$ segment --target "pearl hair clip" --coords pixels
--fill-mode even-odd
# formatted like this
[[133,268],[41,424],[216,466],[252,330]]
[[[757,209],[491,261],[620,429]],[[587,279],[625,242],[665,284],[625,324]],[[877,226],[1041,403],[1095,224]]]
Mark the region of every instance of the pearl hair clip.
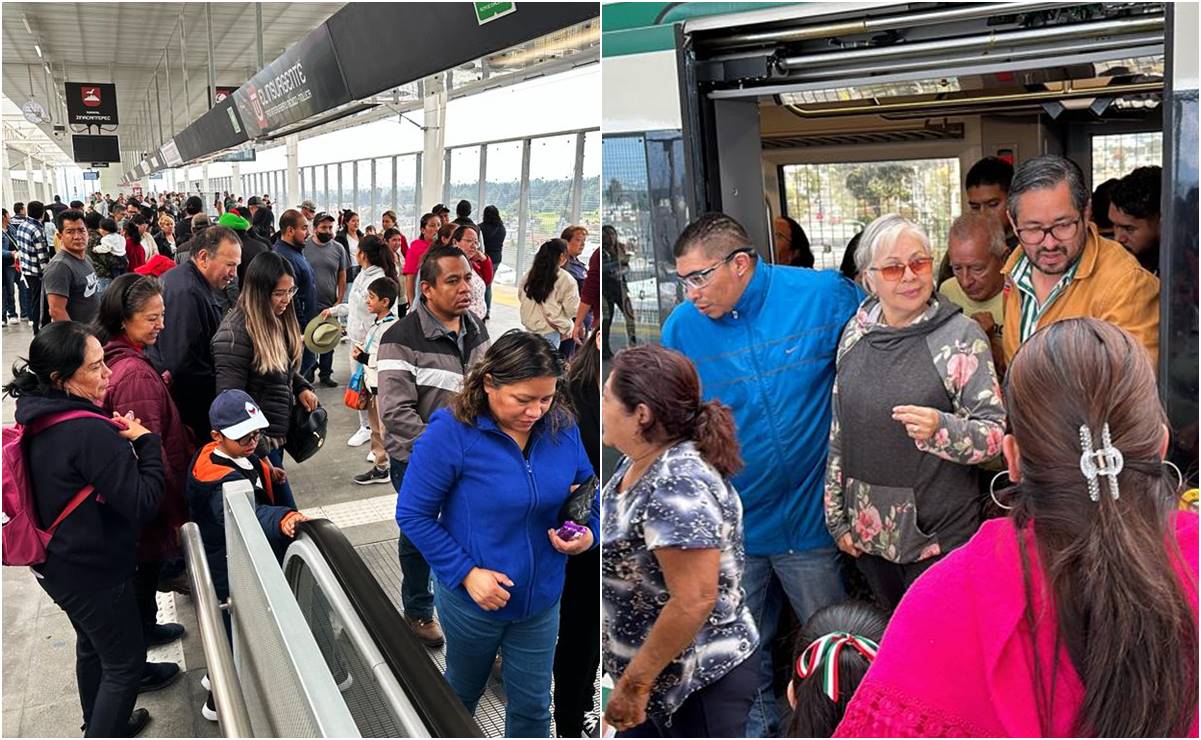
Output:
[[1114,500],[1119,499],[1119,488],[1117,476],[1124,468],[1124,459],[1122,453],[1112,445],[1110,430],[1106,422],[1102,429],[1102,448],[1094,451],[1091,431],[1087,425],[1080,426],[1080,436],[1083,453],[1080,459],[1080,469],[1087,480],[1091,500],[1098,503],[1100,499],[1100,484],[1098,478],[1103,476],[1108,480],[1111,495]]

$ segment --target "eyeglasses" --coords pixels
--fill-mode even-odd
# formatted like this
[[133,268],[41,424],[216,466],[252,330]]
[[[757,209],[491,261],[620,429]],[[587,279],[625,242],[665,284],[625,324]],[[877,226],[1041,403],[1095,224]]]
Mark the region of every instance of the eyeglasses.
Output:
[[916,276],[928,274],[932,271],[933,258],[929,257],[918,257],[911,260],[906,264],[894,264],[881,267],[868,267],[869,271],[878,272],[883,279],[890,282],[896,282],[902,279],[907,268]]
[[276,290],[271,293],[271,297],[278,300],[286,299],[292,299],[298,292],[298,287],[293,287],[286,291],[282,291]]
[[719,268],[728,263],[739,254],[752,254],[754,250],[750,247],[744,247],[733,250],[717,263],[707,268],[676,277],[677,281],[687,289],[698,290],[704,288],[711,281],[714,274]]
[[261,435],[261,430],[256,430],[236,440],[235,441],[240,445],[248,445],[252,443],[258,444],[257,443]]
[[1074,237],[1077,233],[1079,226],[1084,218],[1078,217],[1069,222],[1061,222],[1045,228],[1038,226],[1021,228],[1016,230],[1019,241],[1023,244],[1032,246],[1042,243],[1045,239],[1047,234],[1051,234],[1056,240],[1065,241]]

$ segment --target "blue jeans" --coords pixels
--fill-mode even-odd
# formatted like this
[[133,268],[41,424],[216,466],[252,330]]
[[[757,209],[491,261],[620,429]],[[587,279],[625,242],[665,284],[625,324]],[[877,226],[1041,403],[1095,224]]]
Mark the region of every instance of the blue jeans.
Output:
[[9,265],[3,266],[3,319],[7,319],[16,317],[17,298],[16,294],[17,290],[17,274],[16,269]]
[[493,619],[469,598],[438,583],[435,588],[435,602],[446,640],[446,680],[472,715],[485,687],[498,651],[503,654],[502,680],[507,698],[504,737],[549,737],[552,671],[556,640],[559,629],[559,604],[521,620],[505,622]]
[[303,377],[308,378],[313,369],[317,367],[318,361],[318,356],[306,346],[303,350],[302,357],[302,361],[300,369],[300,373]]
[[[275,505],[292,507],[290,508],[296,508],[293,492],[288,481],[278,484],[272,483],[275,501]],[[283,463],[284,449],[281,447],[267,453],[267,458],[274,467],[284,468]]]
[[[431,588],[431,576],[430,567],[424,557],[404,533],[400,530],[398,542],[398,557],[402,574],[401,594],[403,607],[406,617],[413,619],[432,619],[434,615],[434,598]],[[404,475],[408,464],[390,457],[390,478],[395,490],[399,494]]]
[[846,598],[837,547],[831,547],[759,557],[748,556],[742,580],[748,606],[760,630],[760,674],[759,687],[747,721],[746,737],[774,737],[778,736],[779,712],[772,685],[773,672],[771,647],[784,603],[785,595],[802,626],[820,608],[840,601]]

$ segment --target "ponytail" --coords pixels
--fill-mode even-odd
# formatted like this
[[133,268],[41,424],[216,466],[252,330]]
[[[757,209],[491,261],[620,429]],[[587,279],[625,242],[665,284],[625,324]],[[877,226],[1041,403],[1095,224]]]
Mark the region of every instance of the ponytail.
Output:
[[703,458],[725,478],[731,477],[743,467],[743,462],[736,437],[734,419],[729,407],[716,400],[712,400],[702,404],[697,413],[693,437]]

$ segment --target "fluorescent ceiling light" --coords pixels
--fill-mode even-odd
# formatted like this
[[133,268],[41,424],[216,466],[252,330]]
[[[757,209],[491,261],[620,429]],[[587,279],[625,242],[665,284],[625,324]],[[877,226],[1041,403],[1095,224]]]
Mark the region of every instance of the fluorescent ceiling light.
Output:
[[34,47],[35,51],[37,54],[39,58],[43,58],[43,55],[39,45],[35,42]]
[[32,35],[33,32],[28,21],[27,17],[23,17],[23,23],[25,28],[28,33]]

